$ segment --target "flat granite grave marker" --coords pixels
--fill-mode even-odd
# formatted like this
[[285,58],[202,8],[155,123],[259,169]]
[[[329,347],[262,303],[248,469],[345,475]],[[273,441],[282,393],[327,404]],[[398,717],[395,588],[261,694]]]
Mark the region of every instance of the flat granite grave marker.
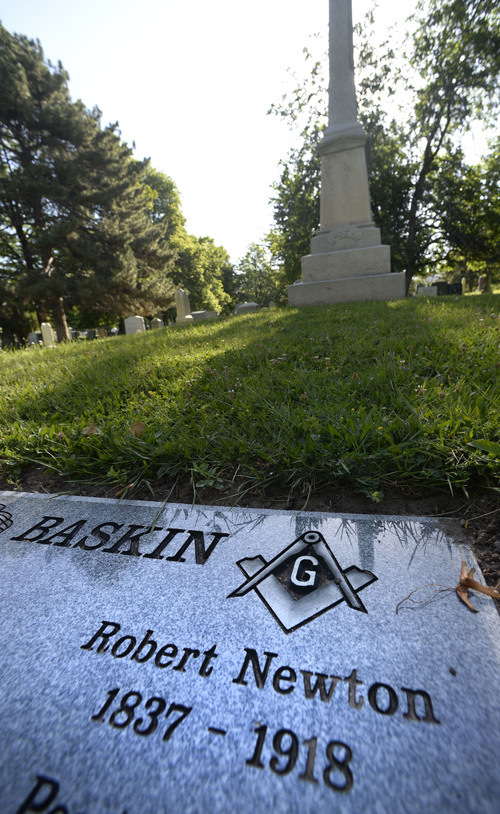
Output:
[[341,812],[347,814],[497,812],[500,798],[499,617],[491,598],[475,593],[476,615],[462,604],[453,590],[436,593],[423,605],[397,604],[419,586],[435,583],[452,588],[458,583],[462,559],[476,565],[468,547],[456,544],[436,519],[266,511],[0,492],[0,666],[0,731],[3,756],[0,773],[0,811],[63,814],[148,814],[154,812]]

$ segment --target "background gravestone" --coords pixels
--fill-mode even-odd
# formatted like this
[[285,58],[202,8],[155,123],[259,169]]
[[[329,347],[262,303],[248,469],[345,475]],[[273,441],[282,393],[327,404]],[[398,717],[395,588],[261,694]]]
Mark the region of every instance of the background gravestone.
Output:
[[[61,814],[151,814],[159,812],[253,812],[372,814],[429,812],[497,814],[500,796],[499,617],[491,599],[474,594],[475,615],[454,594],[463,559],[474,565],[469,549],[456,544],[436,520],[215,508],[2,492],[0,496],[0,664],[1,812],[43,811]],[[429,582],[451,587],[422,604],[399,603],[415,589]]]
[[257,311],[258,309],[258,304],[254,302],[243,302],[245,303],[240,303],[236,305],[235,310],[235,314],[239,315],[242,314]]
[[49,347],[55,345],[56,340],[51,324],[46,322],[42,322],[40,327],[41,329],[42,340],[44,345]]
[[188,321],[192,321],[191,309],[188,295],[186,291],[180,288],[175,293],[175,302],[177,314],[176,319],[176,323],[180,323]]
[[145,332],[146,330],[144,317],[135,315],[134,316],[130,316],[124,319],[124,329],[126,334],[134,334],[138,332]]

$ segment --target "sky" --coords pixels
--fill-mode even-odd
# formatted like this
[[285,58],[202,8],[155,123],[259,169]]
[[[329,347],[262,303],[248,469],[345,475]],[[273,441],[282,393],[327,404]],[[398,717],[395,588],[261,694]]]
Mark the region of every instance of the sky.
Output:
[[[304,63],[303,50],[317,33],[323,35],[326,49],[328,25],[328,0],[170,0],[3,0],[0,21],[9,31],[40,40],[46,57],[55,65],[60,60],[69,74],[72,99],[81,99],[88,108],[101,108],[103,125],[118,121],[123,140],[135,148],[135,158],[150,157],[152,166],[171,177],[179,189],[187,231],[197,236],[208,236],[226,249],[236,264],[251,243],[260,241],[272,225],[271,185],[279,179],[279,160],[285,158],[294,138],[283,121],[266,113],[291,86],[290,69],[300,72]],[[379,0],[376,18],[381,31],[397,20],[403,21],[415,8],[415,0]],[[372,0],[352,0],[354,23],[362,19]]]

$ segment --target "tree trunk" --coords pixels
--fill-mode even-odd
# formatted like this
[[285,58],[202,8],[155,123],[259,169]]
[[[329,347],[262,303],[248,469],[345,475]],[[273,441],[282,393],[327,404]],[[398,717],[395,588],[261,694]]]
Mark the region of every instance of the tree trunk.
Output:
[[[442,111],[436,111],[433,124],[427,136],[422,164],[414,188],[408,218],[408,235],[406,247],[407,258],[406,281],[406,293],[408,296],[411,280],[418,270],[416,254],[416,241],[418,225],[418,211],[422,201],[427,178],[434,164],[437,155],[443,143],[451,121],[449,106],[446,114]],[[440,121],[444,115],[445,119],[443,125]]]
[[58,342],[70,341],[70,337],[62,296],[52,302],[52,313],[54,321],[54,326],[56,331]]
[[47,310],[45,304],[46,303],[35,303],[35,308],[39,325],[40,331],[42,322],[48,322],[47,314]]

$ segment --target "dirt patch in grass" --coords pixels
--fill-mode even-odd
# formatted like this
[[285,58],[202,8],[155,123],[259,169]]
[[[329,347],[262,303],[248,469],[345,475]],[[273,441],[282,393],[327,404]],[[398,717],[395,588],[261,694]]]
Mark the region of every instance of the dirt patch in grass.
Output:
[[[151,490],[144,486],[129,490],[125,496],[114,486],[79,484],[67,481],[42,467],[30,466],[17,481],[16,489],[24,492],[63,493],[84,496],[178,502],[188,504],[234,506],[280,510],[303,510],[336,513],[438,517],[456,541],[471,545],[488,585],[495,587],[500,586],[500,502],[494,493],[482,491],[466,496],[410,490],[385,491],[383,500],[377,503],[349,488],[328,488],[295,495],[277,489],[240,492],[235,488],[227,491],[204,488],[194,490],[192,484],[179,482],[173,484],[166,481],[158,482]],[[0,490],[13,490],[13,485],[0,478]]]

